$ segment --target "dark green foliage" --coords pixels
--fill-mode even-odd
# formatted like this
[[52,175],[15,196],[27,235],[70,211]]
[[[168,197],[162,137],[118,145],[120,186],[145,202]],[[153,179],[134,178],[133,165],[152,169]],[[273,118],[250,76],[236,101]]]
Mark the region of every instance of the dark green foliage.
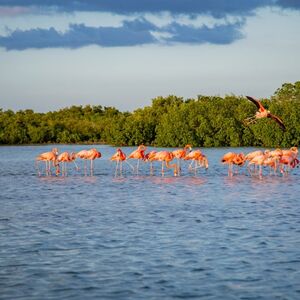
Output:
[[151,106],[136,110],[132,113],[118,111],[115,107],[89,106],[74,106],[54,112],[42,113],[35,113],[31,110],[14,112],[10,110],[4,111],[0,108],[0,144],[55,143],[105,143],[115,145],[127,145],[131,146],[140,144],[160,146],[181,147],[187,144],[204,147],[238,146],[288,147],[300,144],[300,81],[294,84],[288,83],[283,84],[281,88],[277,90],[271,100],[262,100],[263,104],[274,114],[279,116],[284,122],[287,129],[284,133],[272,119],[260,119],[254,124],[246,126],[243,121],[247,118],[254,115],[256,111],[256,106],[244,97],[229,95],[224,97],[210,96],[199,96],[195,99],[184,99],[176,96],[160,97],[153,99]]

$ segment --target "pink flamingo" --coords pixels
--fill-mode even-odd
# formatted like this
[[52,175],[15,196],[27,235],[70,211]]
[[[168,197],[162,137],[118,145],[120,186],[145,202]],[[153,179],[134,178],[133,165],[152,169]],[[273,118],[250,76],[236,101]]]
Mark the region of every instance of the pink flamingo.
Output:
[[192,151],[184,157],[184,160],[192,160],[191,165],[190,163],[189,169],[191,170],[193,169],[192,165],[194,161],[195,166],[194,169],[196,175],[196,172],[197,168],[204,167],[207,169],[208,169],[208,165],[209,166],[207,157],[200,151],[202,150],[194,150]]
[[228,176],[232,177],[233,175],[233,165],[242,166],[244,165],[245,161],[245,157],[243,153],[239,153],[229,152],[222,157],[221,162],[228,165]]
[[98,158],[101,158],[102,155],[101,154],[96,148],[93,148],[89,150],[82,150],[75,154],[76,159],[77,158],[80,158],[84,160],[84,164],[85,176],[87,172],[87,168],[86,161],[89,160],[90,160],[90,171],[91,175],[93,175],[94,165],[93,166],[93,161]]
[[154,150],[146,154],[144,159],[145,161],[149,161],[150,163],[150,175],[153,175],[153,160],[155,160],[155,156],[157,152],[158,151],[154,151]]
[[128,159],[136,159],[137,161],[136,171],[138,175],[139,168],[139,164],[140,160],[145,160],[145,154],[144,152],[146,151],[146,147],[143,145],[141,145],[126,158]]
[[181,160],[184,159],[187,154],[188,149],[190,151],[192,150],[192,146],[189,144],[188,144],[182,149],[178,149],[171,152],[175,155],[174,156],[177,160],[177,166],[179,174],[177,175],[180,175],[181,169]]
[[[280,172],[284,174],[289,172],[291,168],[295,168],[299,163],[298,154],[298,148],[296,147],[291,147],[290,149],[286,150],[282,150],[282,155],[279,161],[280,165]],[[286,165],[286,169],[285,167]]]
[[120,175],[121,177],[122,173],[122,165],[123,161],[126,161],[126,154],[119,148],[118,148],[116,153],[109,159],[112,161],[116,161],[116,165],[115,176],[117,176],[117,172],[119,169]]
[[164,164],[165,162],[166,167],[174,169],[174,176],[176,176],[178,175],[178,171],[177,164],[171,164],[170,166],[170,162],[174,159],[174,155],[172,152],[166,151],[159,151],[161,152],[157,152],[154,157],[153,160],[160,161],[162,162],[162,166],[161,173],[162,171],[162,176],[164,176]]
[[45,161],[46,165],[45,169],[46,171],[46,175],[51,175],[51,162],[56,169],[55,174],[58,175],[59,175],[60,171],[58,161],[57,163],[58,150],[57,148],[53,148],[52,151],[43,153],[38,155],[36,158],[36,164],[39,176],[41,175],[40,170],[39,172],[38,162],[41,161]]
[[257,109],[258,109],[255,115],[255,116],[248,118],[245,120],[247,124],[255,123],[256,119],[266,118],[270,118],[274,120],[281,128],[284,132],[286,130],[285,125],[284,125],[282,120],[277,116],[270,113],[270,111],[265,108],[259,100],[254,98],[255,97],[247,96],[246,96],[248,99],[249,100],[256,105]]
[[259,166],[259,176],[262,176],[262,166],[263,166],[265,161],[270,157],[270,151],[266,149],[262,155],[258,155],[252,158],[249,162],[247,167],[250,174],[251,175],[252,175],[251,171],[250,166],[253,165]]
[[75,165],[77,171],[78,169],[78,167],[75,161],[76,157],[76,154],[74,152],[70,153],[66,152],[62,152],[64,153],[59,154],[57,158],[57,161],[62,163],[62,175],[66,176],[67,174],[67,163],[73,162]]

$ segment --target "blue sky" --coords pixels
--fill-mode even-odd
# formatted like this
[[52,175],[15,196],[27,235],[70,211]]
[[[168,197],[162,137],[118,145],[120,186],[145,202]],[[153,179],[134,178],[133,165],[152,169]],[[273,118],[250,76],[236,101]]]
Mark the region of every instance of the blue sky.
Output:
[[17,110],[22,109],[31,109],[42,112],[54,110],[73,105],[93,105],[114,106],[123,111],[151,105],[151,99],[160,96],[176,95],[185,98],[195,98],[199,95],[252,95],[256,97],[269,97],[285,82],[294,82],[299,80],[300,60],[300,0],[294,0],[152,0],[100,0],[96,1],[26,0],[0,0],[0,108]]

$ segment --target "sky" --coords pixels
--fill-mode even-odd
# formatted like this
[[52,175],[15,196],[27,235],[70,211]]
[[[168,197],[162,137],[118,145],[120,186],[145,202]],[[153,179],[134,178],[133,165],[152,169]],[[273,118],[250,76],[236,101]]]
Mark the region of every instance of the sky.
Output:
[[32,109],[37,112],[44,112],[56,110],[74,105],[92,105],[113,106],[122,111],[131,111],[151,105],[152,99],[161,96],[175,95],[184,99],[195,98],[199,95],[222,96],[233,94],[239,96],[249,95],[259,98],[269,98],[285,82],[293,83],[300,80],[300,0],[116,0],[0,0],[0,108],[15,110]]

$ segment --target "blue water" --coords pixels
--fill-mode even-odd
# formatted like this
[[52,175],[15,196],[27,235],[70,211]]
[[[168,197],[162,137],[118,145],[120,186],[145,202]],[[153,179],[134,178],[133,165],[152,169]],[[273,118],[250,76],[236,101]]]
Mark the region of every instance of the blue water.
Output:
[[[270,176],[266,170],[262,178],[249,176],[244,169],[230,179],[227,175],[227,168],[219,163],[221,156],[230,149],[203,149],[211,164],[208,171],[200,169],[197,175],[187,172],[187,165],[183,165],[183,175],[175,179],[169,170],[163,178],[159,174],[160,165],[156,163],[156,176],[149,176],[149,166],[142,163],[139,177],[133,174],[128,166],[124,177],[114,178],[114,165],[108,159],[116,150],[108,146],[97,146],[104,156],[95,162],[94,176],[84,176],[82,168],[78,173],[70,164],[68,177],[38,176],[34,167],[34,159],[37,154],[50,150],[52,146],[26,146],[22,147],[0,147],[0,299],[209,299],[300,299],[300,169],[296,169],[287,176]],[[88,147],[82,146],[58,145],[60,151],[78,151]],[[127,155],[134,148],[123,148]],[[246,152],[254,149],[233,149]]]

